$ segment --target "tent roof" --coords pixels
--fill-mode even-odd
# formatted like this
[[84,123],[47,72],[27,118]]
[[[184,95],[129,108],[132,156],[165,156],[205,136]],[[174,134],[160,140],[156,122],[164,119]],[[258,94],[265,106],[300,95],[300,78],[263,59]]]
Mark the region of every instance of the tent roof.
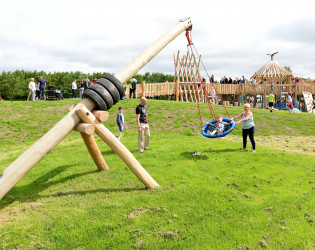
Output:
[[268,62],[251,77],[252,78],[256,78],[260,77],[265,78],[273,78],[282,77],[286,77],[288,76],[293,77],[293,74],[286,69],[280,65],[275,61],[272,60]]

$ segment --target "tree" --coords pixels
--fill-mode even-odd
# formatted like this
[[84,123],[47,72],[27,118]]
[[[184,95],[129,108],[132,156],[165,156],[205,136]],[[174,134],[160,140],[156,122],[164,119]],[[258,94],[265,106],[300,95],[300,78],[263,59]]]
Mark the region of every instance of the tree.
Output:
[[10,73],[12,72],[6,72],[8,73],[3,73],[1,78],[2,78],[0,82],[0,88],[1,94],[5,97],[9,98],[12,102],[16,96],[23,96],[25,93],[25,91],[22,86],[24,85],[23,80],[22,82],[21,77],[18,72]]
[[292,73],[292,71],[289,66],[284,66],[284,68],[288,70],[288,71]]

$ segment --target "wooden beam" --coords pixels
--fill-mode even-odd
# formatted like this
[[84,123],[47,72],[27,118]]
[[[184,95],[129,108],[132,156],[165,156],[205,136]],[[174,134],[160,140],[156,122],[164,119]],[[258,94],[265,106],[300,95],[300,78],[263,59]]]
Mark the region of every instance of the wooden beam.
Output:
[[139,55],[123,69],[115,75],[122,82],[126,82],[130,77],[131,76],[136,75],[136,73],[154,57],[168,44],[172,41],[180,34],[188,28],[192,26],[192,23],[190,18],[189,18],[185,20],[182,20],[175,25],[160,37],[152,44]]

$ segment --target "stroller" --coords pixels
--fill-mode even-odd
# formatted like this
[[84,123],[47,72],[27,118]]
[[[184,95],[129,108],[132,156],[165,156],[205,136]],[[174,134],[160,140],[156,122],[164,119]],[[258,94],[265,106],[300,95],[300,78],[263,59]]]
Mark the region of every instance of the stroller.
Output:
[[61,89],[57,90],[59,89],[56,89],[56,99],[59,100],[63,100],[64,99],[62,93],[61,94]]

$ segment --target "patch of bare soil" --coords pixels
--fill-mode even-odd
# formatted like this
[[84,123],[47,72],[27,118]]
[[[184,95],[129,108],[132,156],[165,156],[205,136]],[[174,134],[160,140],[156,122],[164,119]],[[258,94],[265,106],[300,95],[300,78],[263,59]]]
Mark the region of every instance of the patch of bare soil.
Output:
[[[259,146],[259,145],[272,147],[276,149],[308,155],[315,156],[315,136],[290,136],[284,135],[278,136],[272,135],[274,136],[255,136],[256,146],[260,147]],[[240,136],[233,135],[229,135],[221,139],[236,142],[242,142],[242,137]],[[250,142],[248,137],[248,142],[250,147]]]
[[144,214],[145,213],[155,212],[160,211],[166,211],[164,212],[168,211],[166,207],[156,208],[158,207],[144,207],[146,208],[141,207],[139,208],[133,208],[133,211],[129,214],[124,217],[124,219],[132,219],[140,216]]
[[[25,211],[41,206],[42,204],[37,202],[34,202],[30,203],[24,204],[18,207],[14,206],[10,206],[0,210],[0,227],[1,227],[9,223],[14,219],[23,217],[25,213]],[[9,198],[13,199],[17,198],[12,196]]]

